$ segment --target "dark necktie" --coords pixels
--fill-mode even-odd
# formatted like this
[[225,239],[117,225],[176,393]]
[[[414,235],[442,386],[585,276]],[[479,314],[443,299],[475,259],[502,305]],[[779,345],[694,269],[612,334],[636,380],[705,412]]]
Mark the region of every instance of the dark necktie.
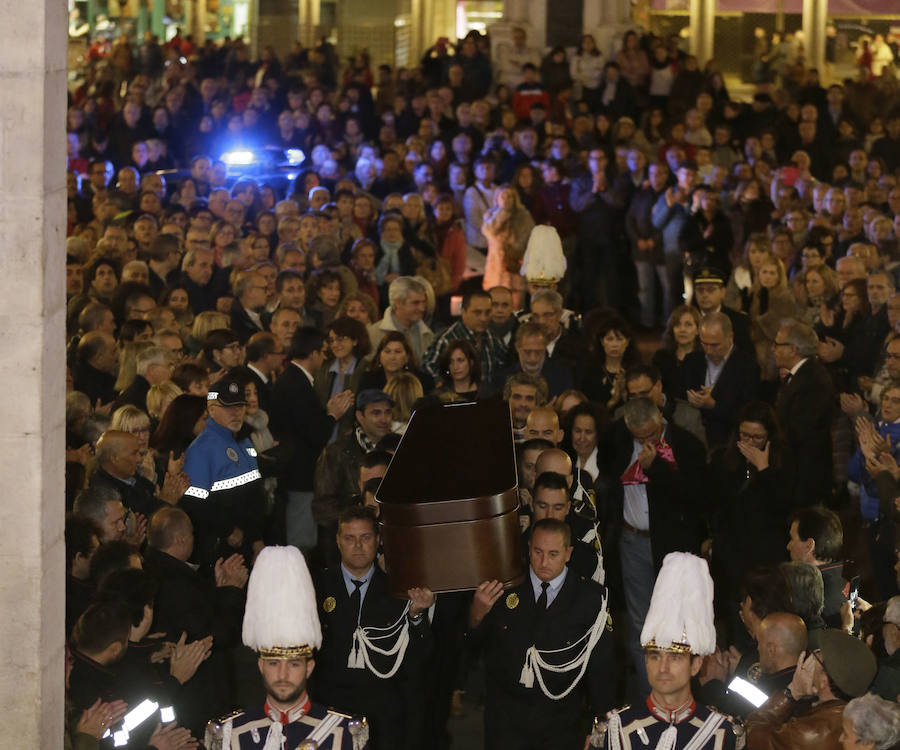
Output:
[[360,588],[366,582],[363,580],[352,579],[355,589],[350,596],[351,611],[355,612],[355,618],[358,624],[360,619],[361,599],[361,593]]
[[541,582],[541,586],[542,590],[537,600],[536,606],[539,611],[543,611],[547,609],[548,603],[548,597],[547,592],[550,585],[549,582]]

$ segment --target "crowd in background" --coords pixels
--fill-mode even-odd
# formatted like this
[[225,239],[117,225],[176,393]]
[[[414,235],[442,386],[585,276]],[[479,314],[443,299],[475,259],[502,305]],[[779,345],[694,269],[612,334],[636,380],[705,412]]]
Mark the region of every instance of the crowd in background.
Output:
[[[733,101],[715,59],[702,66],[672,38],[628,31],[614,50],[600,50],[588,34],[576,49],[541,50],[519,29],[495,51],[487,35],[436,41],[414,69],[372,68],[364,51],[343,64],[329,43],[251,58],[242,40],[197,45],[189,38],[92,44],[68,107],[67,372],[67,630],[73,661],[72,734],[99,737],[98,713],[124,709],[86,688],[85,671],[98,664],[126,685],[167,692],[188,729],[160,728],[146,741],[160,750],[194,746],[206,718],[249,700],[239,636],[243,586],[263,544],[295,543],[317,569],[335,564],[338,517],[354,505],[369,505],[414,409],[485,398],[508,400],[516,439],[523,528],[552,512],[541,496],[565,488],[564,520],[594,528],[611,598],[623,668],[611,677],[624,699],[647,690],[637,640],[657,569],[668,550],[707,556],[715,582],[720,648],[696,678],[703,699],[730,713],[749,715],[723,687],[736,674],[792,675],[800,651],[827,627],[859,633],[880,661],[872,691],[893,702],[900,693],[900,609],[896,523],[900,515],[900,85],[895,38],[878,38],[861,50],[857,76],[825,86],[789,39],[759,37],[752,101]],[[271,148],[303,159],[292,167],[235,167],[227,153]],[[900,738],[898,726],[876,737],[867,718],[856,734],[880,749]],[[559,273],[532,271],[525,253],[563,258]],[[465,676],[456,675],[444,699],[458,711]],[[816,739],[837,742],[842,716],[837,712]],[[774,625],[784,612],[800,618],[804,635]],[[117,630],[112,602],[128,609],[127,625]],[[447,718],[428,730],[443,737]]]

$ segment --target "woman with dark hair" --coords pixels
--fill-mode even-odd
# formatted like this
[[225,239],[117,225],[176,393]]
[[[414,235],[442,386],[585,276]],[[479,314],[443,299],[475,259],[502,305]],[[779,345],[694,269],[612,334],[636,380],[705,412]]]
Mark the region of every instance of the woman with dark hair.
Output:
[[481,384],[481,367],[478,354],[470,342],[463,340],[456,340],[449,343],[442,356],[440,362],[441,381],[436,388],[436,395],[443,401],[474,401],[479,395],[483,395]]
[[434,385],[433,380],[425,373],[419,370],[415,354],[404,334],[398,331],[387,331],[379,344],[368,368],[363,374],[359,386],[359,390],[374,389],[383,390],[388,380],[395,375],[401,372],[408,371],[415,375],[421,382],[426,393],[430,392]]
[[161,476],[165,476],[166,467],[169,457],[176,458],[182,455],[190,444],[204,428],[207,414],[206,397],[183,393],[174,399],[164,413],[159,425],[150,440],[150,445],[164,463]]
[[636,135],[635,140],[645,153],[651,162],[656,160],[656,156],[666,140],[667,125],[666,121],[665,108],[655,106],[651,106],[644,116],[640,129]]
[[601,321],[594,336],[590,336],[591,344],[587,361],[581,382],[581,389],[591,400],[603,405],[611,411],[625,402],[625,370],[637,359],[632,343],[633,338],[629,324],[617,315],[611,315]]
[[293,183],[290,193],[290,199],[296,201],[300,207],[301,211],[305,210],[308,206],[308,198],[310,190],[321,185],[321,180],[318,173],[313,169],[302,169]]
[[637,32],[630,30],[624,34],[621,48],[615,58],[621,71],[622,76],[635,90],[641,90],[647,86],[650,72],[650,65],[646,53],[641,47]]
[[322,268],[314,271],[311,276],[307,286],[307,301],[306,309],[316,322],[316,327],[322,330],[335,318],[344,292],[342,277],[336,270],[329,268]]
[[[351,317],[337,317],[325,327],[326,340],[329,351],[328,357],[319,370],[314,374],[315,390],[324,405],[330,398],[348,389],[356,395],[367,362],[365,358],[371,350],[370,338],[363,324]],[[344,429],[352,426],[354,410],[348,410],[336,426],[332,438],[336,438]]]
[[859,376],[871,377],[883,341],[889,331],[885,322],[871,314],[871,306],[868,299],[866,279],[850,279],[841,290],[837,310],[822,306],[820,320],[815,329],[823,343],[820,347],[820,357],[826,365],[839,392],[857,392]]
[[595,506],[597,484],[601,477],[598,465],[599,454],[598,447],[600,436],[608,421],[607,413],[598,405],[588,401],[577,405],[568,411],[563,421],[565,433],[571,444],[571,451],[576,495],[579,487],[593,493],[592,501]]
[[572,80],[569,63],[566,57],[566,52],[564,46],[558,45],[551,49],[548,55],[542,60],[540,68],[541,81],[550,96],[551,100],[555,99],[561,91],[572,86]]
[[540,208],[540,194],[542,186],[542,180],[539,170],[530,163],[525,163],[516,168],[510,184],[517,192],[522,206],[535,218],[541,218],[536,213]]
[[379,300],[379,293],[375,268],[375,259],[377,252],[375,243],[367,237],[362,237],[354,242],[350,251],[351,258],[349,265],[357,281],[357,287],[358,293],[366,294],[377,304]]
[[178,324],[183,327],[190,327],[194,319],[194,315],[190,305],[190,298],[187,286],[181,283],[176,283],[165,288],[160,296],[158,303],[158,307],[169,307],[174,313]]
[[717,597],[728,602],[729,613],[736,611],[738,603],[735,596],[747,571],[754,567],[777,563],[785,559],[785,541],[788,515],[790,510],[791,464],[774,409],[764,401],[753,401],[743,407],[737,421],[737,426],[727,443],[713,453],[710,463],[712,471],[712,497],[709,520],[712,543],[712,572],[717,584]]
[[604,61],[592,34],[584,34],[581,38],[578,50],[570,62],[570,74],[577,88],[575,95],[576,99],[586,101],[590,110],[595,110],[599,91],[599,82],[602,75]]

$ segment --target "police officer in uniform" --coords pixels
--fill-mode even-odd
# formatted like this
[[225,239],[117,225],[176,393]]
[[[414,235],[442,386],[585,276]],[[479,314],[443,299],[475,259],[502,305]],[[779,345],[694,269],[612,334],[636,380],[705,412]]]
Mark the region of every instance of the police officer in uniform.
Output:
[[244,644],[259,653],[258,665],[267,696],[265,704],[209,722],[204,745],[210,750],[292,750],[299,748],[314,750],[362,750],[366,741],[365,721],[330,711],[309,699],[307,682],[315,667],[314,650],[321,645],[321,629],[316,610],[314,588],[302,554],[296,547],[267,547],[260,552],[249,580],[243,631]]
[[[379,539],[376,517],[373,509],[356,506],[343,511],[338,523],[337,542],[341,565],[325,570],[315,581],[324,641],[319,654],[320,667],[314,680],[317,695],[330,707],[346,713],[365,714],[371,724],[372,750],[399,750],[423,747],[420,731],[424,702],[424,689],[412,689],[422,677],[421,668],[432,647],[432,636],[426,614],[435,600],[434,594],[426,588],[408,590],[409,601],[394,598],[388,591],[387,576],[375,562]],[[391,651],[396,647],[396,652],[390,655],[379,654],[374,648]]]
[[235,550],[242,548],[255,552],[262,548],[262,532],[264,519],[265,497],[262,478],[258,468],[257,455],[249,437],[238,437],[246,414],[245,379],[232,374],[225,376],[210,387],[207,398],[209,415],[205,428],[185,451],[184,470],[191,483],[181,503],[191,517],[195,533],[195,561],[201,564],[209,564],[217,558],[217,545],[224,540]]
[[586,692],[591,712],[611,706],[615,667],[606,589],[594,581],[583,579],[565,566],[572,554],[571,529],[564,521],[546,517],[534,524],[531,537],[529,570],[521,584],[505,593],[499,581],[484,582],[477,588],[469,614],[469,639],[483,646],[487,679],[485,730],[487,750],[567,750],[584,745],[585,732],[580,729]]
[[729,717],[696,703],[691,691],[691,677],[699,672],[705,655],[712,654],[717,646],[713,617],[713,583],[705,560],[688,553],[674,552],[666,556],[654,587],[650,607],[640,636],[651,693],[645,703],[609,712],[606,722],[596,725],[590,746],[616,750],[627,748],[667,748],[671,750],[735,750],[736,736]]

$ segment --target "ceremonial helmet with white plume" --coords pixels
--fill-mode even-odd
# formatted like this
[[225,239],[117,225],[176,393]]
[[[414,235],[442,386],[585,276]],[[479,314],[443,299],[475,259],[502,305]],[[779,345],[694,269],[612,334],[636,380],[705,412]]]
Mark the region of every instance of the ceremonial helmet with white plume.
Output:
[[654,587],[650,605],[641,634],[641,644],[646,649],[705,655],[714,653],[716,646],[713,607],[713,583],[706,560],[692,554],[681,552],[672,552],[665,557]]
[[242,634],[244,644],[257,652],[263,659],[293,659],[312,656],[313,651],[321,646],[322,636],[312,580],[303,556],[298,548],[290,546],[270,546],[264,548],[258,556],[249,578]]

